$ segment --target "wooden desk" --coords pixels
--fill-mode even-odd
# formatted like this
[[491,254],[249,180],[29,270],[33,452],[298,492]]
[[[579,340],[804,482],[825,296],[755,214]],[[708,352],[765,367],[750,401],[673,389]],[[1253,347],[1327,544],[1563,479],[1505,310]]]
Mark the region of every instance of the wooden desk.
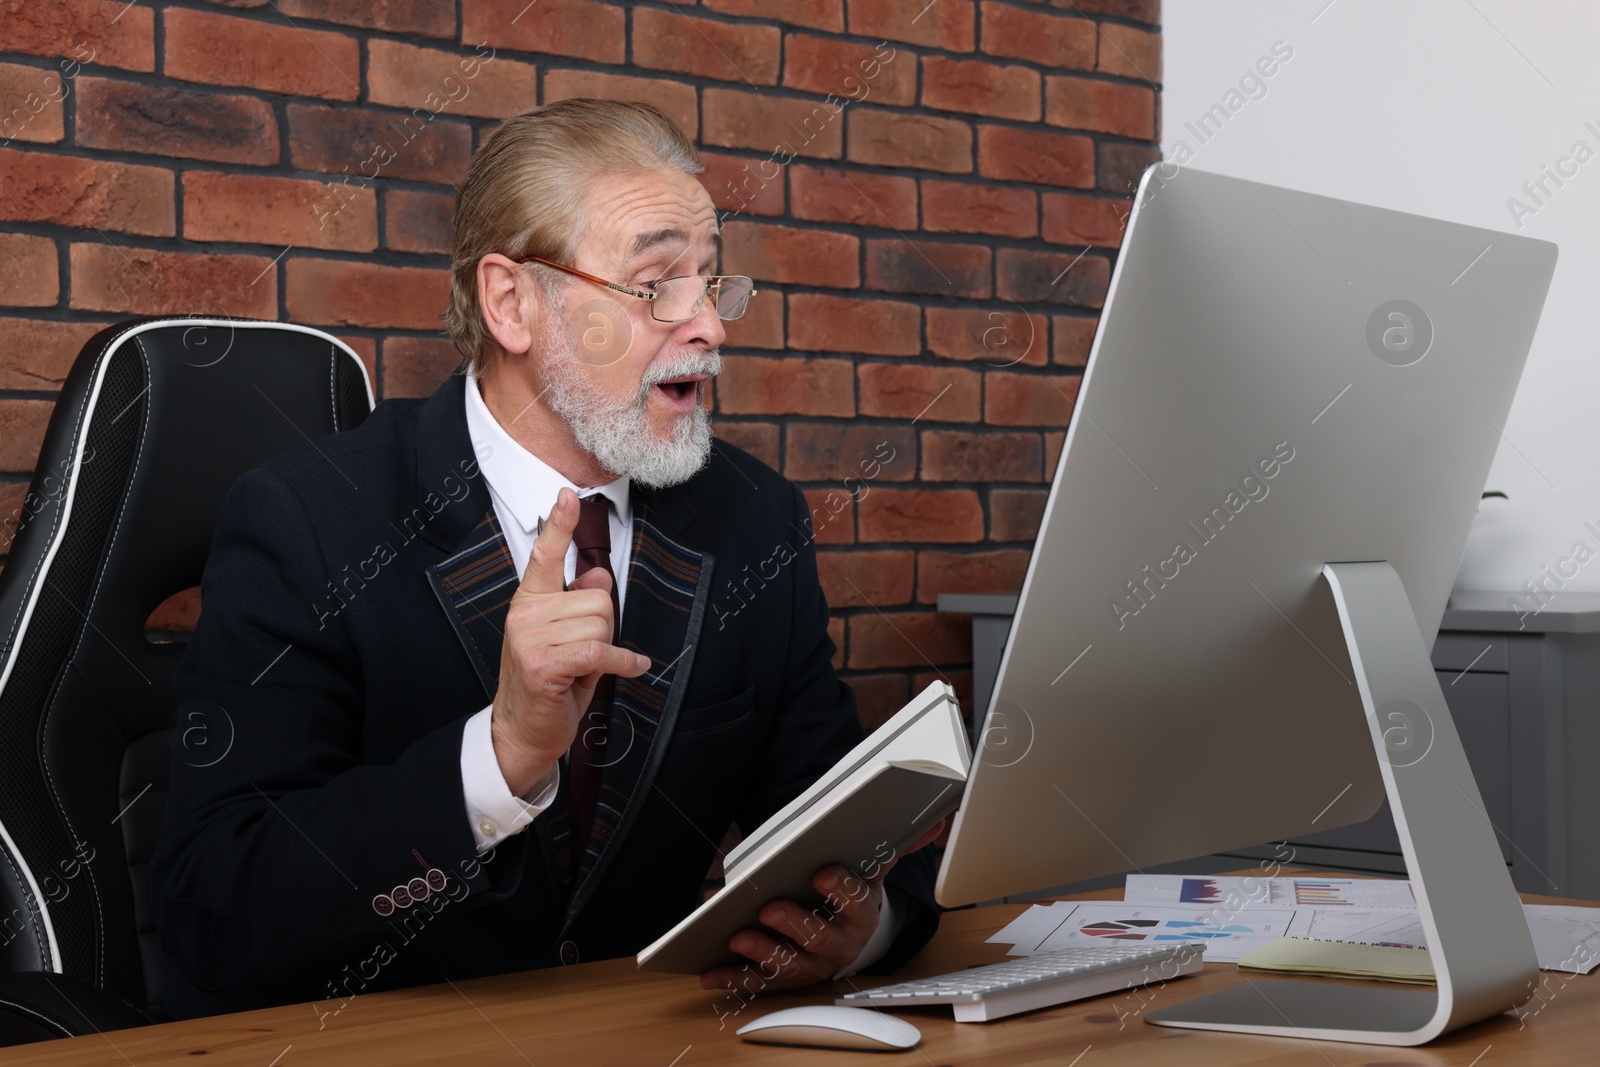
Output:
[[[1090,999],[987,1024],[956,1024],[948,1008],[906,1008],[896,1012],[920,1028],[924,1041],[912,1052],[871,1054],[765,1046],[744,1042],[733,1033],[742,1023],[778,1008],[823,1003],[852,988],[849,981],[800,993],[761,997],[724,1021],[739,1002],[699,988],[695,978],[642,973],[627,959],[356,996],[339,1011],[337,1001],[265,1009],[0,1050],[0,1064],[298,1067],[315,1064],[478,1065],[697,1067],[728,1064],[871,1064],[889,1067],[1152,1064],[1344,1067],[1379,1064],[1526,1065],[1594,1062],[1600,1003],[1600,971],[1583,977],[1543,971],[1543,998],[1530,1003],[1528,1019],[1503,1014],[1414,1050],[1158,1028],[1138,1018],[1143,1010],[1212,992],[1244,981],[1232,964],[1208,964],[1202,974],[1136,992]],[[895,978],[856,979],[864,986],[1003,960],[1004,948],[984,940],[1027,907],[1017,904],[947,913],[935,941]],[[1585,903],[1525,895],[1528,902]],[[1121,896],[1112,891],[1083,895],[1103,899]]]

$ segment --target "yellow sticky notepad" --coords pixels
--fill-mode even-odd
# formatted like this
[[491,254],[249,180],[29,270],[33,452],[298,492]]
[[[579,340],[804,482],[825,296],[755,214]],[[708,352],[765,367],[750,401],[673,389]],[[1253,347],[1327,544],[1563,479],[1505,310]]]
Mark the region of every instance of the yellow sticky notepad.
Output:
[[1272,972],[1433,985],[1437,979],[1427,949],[1377,946],[1299,938],[1283,937],[1267,943],[1243,958],[1238,965],[1241,969]]

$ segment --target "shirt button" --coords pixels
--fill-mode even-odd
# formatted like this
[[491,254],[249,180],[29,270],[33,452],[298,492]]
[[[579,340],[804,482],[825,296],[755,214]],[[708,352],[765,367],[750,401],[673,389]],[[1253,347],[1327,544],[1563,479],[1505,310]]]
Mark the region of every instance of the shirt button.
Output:
[[493,819],[485,817],[479,822],[479,831],[486,837],[494,837],[498,828],[496,823]]

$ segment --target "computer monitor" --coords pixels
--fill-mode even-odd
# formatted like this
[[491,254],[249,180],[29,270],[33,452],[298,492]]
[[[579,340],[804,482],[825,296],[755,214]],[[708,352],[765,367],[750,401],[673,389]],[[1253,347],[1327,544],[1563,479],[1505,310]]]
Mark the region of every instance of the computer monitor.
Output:
[[1242,1000],[1152,1022],[1410,1045],[1521,1002],[1538,972],[1514,892],[1428,659],[1557,260],[1554,244],[1159,163],[1141,180],[1033,551],[935,893],[946,906],[981,901],[1349,824],[1371,817],[1388,793],[1439,976],[1438,993],[1301,985],[1252,983]]

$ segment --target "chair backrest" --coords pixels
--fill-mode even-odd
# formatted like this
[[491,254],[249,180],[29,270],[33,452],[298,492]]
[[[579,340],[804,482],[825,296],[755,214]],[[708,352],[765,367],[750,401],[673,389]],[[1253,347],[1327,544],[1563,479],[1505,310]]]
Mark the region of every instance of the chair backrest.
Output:
[[[106,328],[86,343],[57,399],[0,582],[0,971],[56,971],[91,983],[135,1005],[160,1011],[159,953],[146,867],[159,835],[171,757],[167,736],[174,705],[171,676],[185,645],[147,641],[145,625],[152,611],[171,595],[199,585],[222,499],[236,478],[276,454],[361,424],[374,401],[364,365],[349,347],[325,332],[287,324],[195,317],[129,321]],[[215,733],[186,748],[203,760],[224,749],[226,724],[200,724]]]

